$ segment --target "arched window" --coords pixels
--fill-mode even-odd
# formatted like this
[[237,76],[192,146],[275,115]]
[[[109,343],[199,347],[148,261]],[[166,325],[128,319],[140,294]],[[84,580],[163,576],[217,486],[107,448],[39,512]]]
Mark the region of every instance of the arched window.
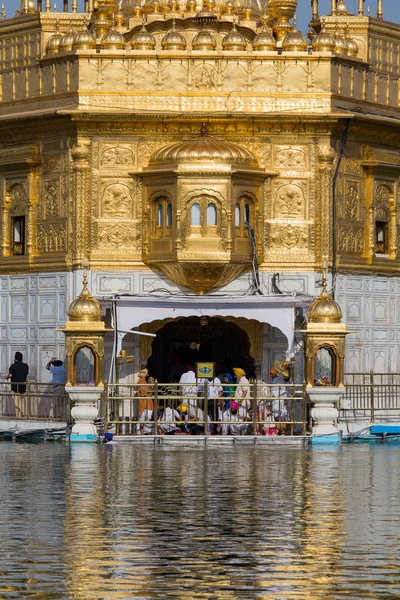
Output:
[[241,223],[241,218],[240,205],[241,204],[237,203],[235,209],[235,226],[238,227],[239,227]]
[[250,224],[250,207],[248,203],[247,202],[244,206],[244,220],[245,224],[246,222]]
[[162,227],[164,223],[163,222],[163,205],[160,203],[157,208],[157,225],[158,227]]
[[172,225],[172,204],[170,203],[169,202],[167,206],[166,219],[166,225],[167,227],[171,227]]
[[75,355],[74,359],[75,367],[75,383],[78,385],[84,385],[95,384],[95,356],[93,351],[89,346],[84,346],[79,349]]
[[199,203],[197,202],[196,202],[192,205],[191,210],[191,225],[194,226],[201,226],[201,208]]
[[216,205],[213,203],[209,203],[207,207],[207,225],[210,226],[216,226],[217,224],[217,212]]
[[235,217],[236,237],[247,237],[249,234],[247,224],[253,225],[252,220],[252,211],[254,210],[253,205],[251,200],[248,196],[244,196],[239,198],[235,206]]

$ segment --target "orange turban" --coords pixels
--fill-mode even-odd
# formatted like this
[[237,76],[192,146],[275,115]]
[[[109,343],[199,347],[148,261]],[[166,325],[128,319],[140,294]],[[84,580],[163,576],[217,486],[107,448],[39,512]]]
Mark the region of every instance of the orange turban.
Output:
[[239,368],[234,368],[233,371],[236,377],[241,377],[245,376],[245,371],[243,369]]

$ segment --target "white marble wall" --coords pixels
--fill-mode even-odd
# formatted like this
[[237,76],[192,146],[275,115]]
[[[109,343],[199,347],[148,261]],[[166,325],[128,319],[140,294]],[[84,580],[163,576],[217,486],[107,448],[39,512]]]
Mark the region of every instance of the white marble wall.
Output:
[[15,275],[0,277],[0,376],[7,375],[9,366],[13,361],[15,351],[21,351],[30,368],[30,376],[34,379],[45,382],[49,380],[49,374],[44,367],[53,355],[64,359],[64,335],[54,329],[65,324],[65,318],[67,291],[67,275],[63,273],[52,273],[50,274]]

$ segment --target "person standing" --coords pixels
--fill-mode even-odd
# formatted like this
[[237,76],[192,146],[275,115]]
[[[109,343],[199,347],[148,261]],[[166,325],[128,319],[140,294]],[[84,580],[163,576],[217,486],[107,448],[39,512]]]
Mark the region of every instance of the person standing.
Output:
[[22,353],[17,351],[14,358],[14,363],[9,368],[9,373],[7,379],[11,379],[11,385],[12,397],[15,408],[16,416],[20,418],[24,417],[24,396],[26,392],[26,385],[29,368],[27,364],[23,362],[23,357]]
[[182,403],[188,403],[195,411],[197,404],[198,386],[196,385],[195,368],[191,364],[186,366],[187,371],[180,376],[180,390],[182,397]]
[[46,369],[49,370],[52,375],[52,392],[57,391],[58,386],[66,384],[66,370],[63,363],[64,362],[53,356],[46,366]]
[[285,361],[280,362],[276,361],[274,367],[270,369],[270,376],[272,380],[273,386],[271,389],[271,394],[275,399],[272,403],[272,410],[277,431],[281,435],[286,433],[287,425],[288,408],[287,403],[288,389],[287,385],[290,381],[290,372],[289,367]]
[[234,368],[233,370],[236,380],[237,384],[235,392],[235,399],[238,404],[248,410],[251,406],[250,393],[250,385],[249,381],[246,377],[246,374],[244,370],[240,368]]

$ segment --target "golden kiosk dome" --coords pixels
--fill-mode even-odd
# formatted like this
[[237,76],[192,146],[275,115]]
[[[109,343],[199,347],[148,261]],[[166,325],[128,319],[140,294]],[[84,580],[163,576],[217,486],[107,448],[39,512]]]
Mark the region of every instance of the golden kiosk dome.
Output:
[[101,41],[101,48],[108,49],[124,49],[126,45],[125,39],[121,33],[119,33],[114,27],[104,35]]
[[312,43],[312,47],[314,51],[319,52],[324,52],[328,53],[333,52],[335,48],[336,42],[335,38],[326,30],[325,25],[323,25],[321,32],[313,38]]
[[163,50],[182,50],[186,49],[187,44],[186,40],[176,29],[175,23],[175,19],[173,19],[172,28],[170,32],[163,37],[161,42],[161,46]]
[[91,49],[96,46],[96,42],[94,38],[89,30],[83,30],[75,34],[74,39],[73,46],[74,50],[81,49]]
[[192,46],[193,50],[215,50],[217,43],[215,37],[210,33],[208,31],[202,30],[193,38],[192,42]]
[[173,165],[180,164],[187,165],[200,164],[203,166],[208,163],[211,167],[217,167],[223,165],[234,165],[251,169],[259,167],[256,157],[250,151],[243,147],[231,142],[224,141],[209,135],[204,124],[201,129],[200,135],[181,142],[174,143],[159,150],[150,158],[149,167]]
[[343,55],[347,55],[349,50],[349,47],[347,42],[345,38],[341,36],[339,32],[337,31],[336,30],[335,37],[335,46],[334,51],[336,54]]
[[69,321],[76,322],[100,322],[102,319],[102,310],[100,304],[91,294],[87,287],[87,273],[85,267],[84,271],[83,282],[83,288],[80,294],[70,305],[68,309],[68,315]]
[[223,50],[228,51],[242,51],[246,50],[247,45],[245,37],[237,30],[235,22],[233,25],[230,33],[225,36],[222,41],[222,46]]
[[302,33],[295,28],[292,32],[286,35],[282,42],[282,48],[284,51],[297,52],[299,51],[302,52],[306,51],[308,47],[308,43]]
[[310,306],[308,310],[307,316],[309,323],[340,323],[342,318],[342,311],[340,307],[328,293],[326,287],[326,275],[324,271],[322,283],[322,289],[320,295]]
[[153,35],[147,31],[144,22],[139,32],[134,35],[131,41],[131,45],[133,49],[138,50],[154,50],[156,46],[156,41]]
[[275,39],[271,32],[270,34],[265,26],[264,26],[262,30],[255,38],[253,42],[253,49],[256,51],[272,51],[276,50],[276,46],[277,44]]
[[68,32],[64,35],[61,38],[59,44],[59,52],[69,52],[73,50],[73,46],[75,35],[71,28],[70,28]]
[[62,34],[57,31],[48,39],[48,40],[46,48],[46,54],[55,54],[59,53],[60,47],[60,42],[63,36],[63,34]]

